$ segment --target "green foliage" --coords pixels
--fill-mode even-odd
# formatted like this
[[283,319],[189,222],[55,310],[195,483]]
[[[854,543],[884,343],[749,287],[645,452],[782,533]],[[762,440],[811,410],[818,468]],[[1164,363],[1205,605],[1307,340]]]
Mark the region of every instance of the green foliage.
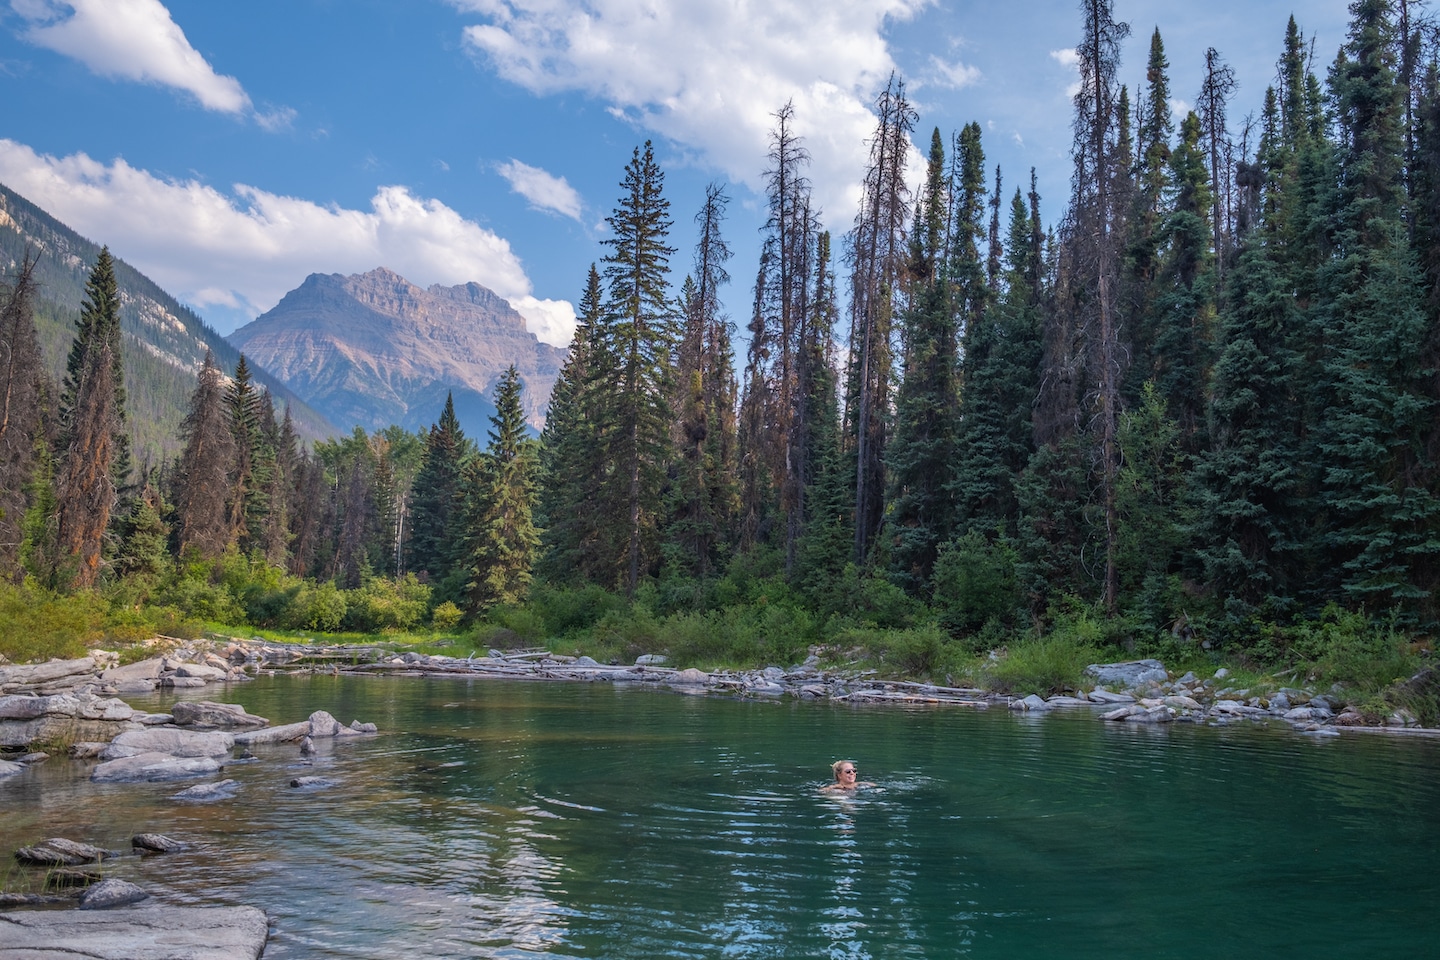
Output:
[[879,629],[871,627],[850,627],[839,630],[830,640],[831,645],[860,654],[861,658],[870,662],[883,676],[925,678],[934,676],[953,666],[961,654],[944,630],[933,624],[907,629]]
[[407,574],[402,578],[369,577],[359,588],[345,592],[345,610],[341,624],[343,629],[366,633],[376,633],[399,630],[410,630],[422,622],[428,609],[431,591],[428,586],[420,583],[414,574]]
[[1003,692],[1035,692],[1046,695],[1078,690],[1082,684],[1084,668],[1102,657],[1096,643],[1099,639],[1100,631],[1093,621],[1084,618],[1058,626],[1054,631],[1042,637],[1016,640],[985,666],[985,674],[993,689]]
[[575,588],[540,585],[531,593],[531,605],[539,611],[547,637],[564,638],[588,630],[607,616],[620,610],[624,605],[623,599],[595,584],[589,584]]
[[326,632],[338,631],[344,621],[348,606],[345,594],[332,581],[315,583],[306,582],[297,592],[286,608],[277,625],[285,628]]
[[42,662],[52,658],[71,659],[84,656],[91,644],[101,639],[108,606],[98,594],[86,592],[64,595],[30,585],[18,586],[0,580],[0,654],[14,663]]
[[789,666],[803,661],[809,646],[818,640],[817,624],[810,613],[794,605],[762,603],[727,607],[716,610],[678,614],[666,619],[662,625],[666,654],[680,667],[695,666],[705,668],[763,665]]
[[453,631],[458,627],[464,612],[452,601],[444,601],[436,606],[431,613],[431,624],[437,631],[446,632]]
[[990,622],[1012,621],[1022,601],[1016,578],[1017,554],[1009,541],[1002,537],[993,542],[978,531],[971,531],[943,546],[936,563],[933,581],[933,605],[942,626],[955,635],[972,633]]

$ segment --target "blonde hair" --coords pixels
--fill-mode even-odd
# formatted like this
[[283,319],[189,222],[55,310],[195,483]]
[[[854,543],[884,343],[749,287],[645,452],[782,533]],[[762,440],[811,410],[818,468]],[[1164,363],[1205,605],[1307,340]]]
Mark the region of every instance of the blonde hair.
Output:
[[854,761],[842,759],[832,763],[832,773],[837,780],[839,779],[840,771],[840,767],[847,763],[854,766]]

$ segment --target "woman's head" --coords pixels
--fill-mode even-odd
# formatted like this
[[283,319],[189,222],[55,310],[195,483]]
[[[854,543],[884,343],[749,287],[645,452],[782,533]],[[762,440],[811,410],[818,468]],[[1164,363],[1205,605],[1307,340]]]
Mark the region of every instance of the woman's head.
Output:
[[836,782],[841,784],[854,783],[857,775],[855,761],[847,760],[837,760],[832,765],[832,769]]

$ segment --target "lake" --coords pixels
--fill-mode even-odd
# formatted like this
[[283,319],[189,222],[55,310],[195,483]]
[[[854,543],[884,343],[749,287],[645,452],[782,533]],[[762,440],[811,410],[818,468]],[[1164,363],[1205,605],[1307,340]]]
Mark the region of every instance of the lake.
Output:
[[[166,903],[258,905],[273,917],[266,958],[801,958],[1081,957],[1432,956],[1440,931],[1440,740],[1359,734],[1317,739],[1282,727],[1105,724],[1086,710],[1031,717],[990,710],[743,701],[605,684],[297,675],[202,691],[196,699],[232,700],[280,725],[318,710],[380,725],[380,735],[329,744],[307,765],[294,745],[256,747],[261,761],[225,768],[242,786],[234,799],[199,806],[169,800],[182,784],[96,785],[83,778],[86,765],[58,758],[0,785],[0,838],[5,850],[56,835],[128,851],[131,834],[151,831],[202,843],[196,852],[112,861],[105,872],[138,882]],[[835,758],[852,758],[871,787],[844,798],[818,792]],[[289,779],[309,774],[333,779],[330,789],[293,790]],[[126,698],[138,708],[161,712],[174,698]]]

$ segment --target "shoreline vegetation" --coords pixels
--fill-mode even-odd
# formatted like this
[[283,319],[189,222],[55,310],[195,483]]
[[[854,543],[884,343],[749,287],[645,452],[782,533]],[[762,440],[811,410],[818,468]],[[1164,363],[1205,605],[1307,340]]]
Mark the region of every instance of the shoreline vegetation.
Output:
[[[121,296],[110,252],[102,247],[89,277],[62,383],[45,376],[33,320],[41,291],[32,253],[19,260],[0,311],[10,359],[0,372],[0,650],[16,663],[77,655],[97,645],[223,633],[322,640],[378,637],[420,656],[540,647],[610,665],[661,655],[680,669],[784,669],[807,661],[891,680],[1048,698],[1080,692],[1086,665],[1150,657],[1202,678],[1225,668],[1250,690],[1312,689],[1372,725],[1440,725],[1433,639],[1440,628],[1440,150],[1440,39],[1389,2],[1357,2],[1341,55],[1323,72],[1293,18],[1279,42],[1276,82],[1238,140],[1227,120],[1234,75],[1210,48],[1202,111],[1174,116],[1167,53],[1157,27],[1140,87],[1118,83],[1124,25],[1105,0],[1082,3],[1072,196],[1047,229],[1032,174],[1028,193],[986,164],[980,124],[931,135],[923,185],[912,192],[905,160],[927,138],[900,76],[878,90],[858,212],[837,212],[850,229],[832,238],[813,206],[795,103],[777,103],[763,191],[770,214],[759,268],[741,292],[730,288],[723,185],[673,208],[653,144],[635,147],[578,305],[576,332],[537,439],[525,425],[524,383],[513,365],[496,383],[488,443],[464,435],[449,396],[428,432],[392,426],[303,445],[288,411],[254,379],[243,354],[230,372],[206,354],[179,433],[180,457],[159,463],[137,447],[127,407]],[[678,219],[696,240],[690,274],[680,279]]]
[[[630,600],[597,588],[569,590],[539,586],[527,604],[497,609],[485,621],[467,626],[425,613],[428,587],[374,580],[355,591],[284,578],[258,563],[233,555],[216,563],[147,584],[146,601],[136,603],[133,581],[85,593],[63,594],[28,585],[0,584],[0,663],[20,664],[77,658],[104,646],[125,664],[196,643],[289,650],[278,660],[345,672],[428,669],[543,678],[542,663],[555,667],[583,659],[598,671],[650,666],[653,679],[688,669],[722,679],[798,670],[881,689],[1002,702],[1084,696],[1098,684],[1085,673],[1090,664],[1153,658],[1163,662],[1172,675],[1205,678],[1209,694],[1242,692],[1240,703],[1269,708],[1269,698],[1283,690],[1327,697],[1334,714],[1349,713],[1348,724],[1395,728],[1440,726],[1440,680],[1427,647],[1400,630],[1375,626],[1361,616],[1331,607],[1317,623],[1269,629],[1271,657],[1216,648],[1201,636],[1169,632],[1152,637],[1106,619],[1079,603],[1055,612],[1045,631],[988,629],[981,637],[954,638],[936,621],[933,611],[888,592],[892,607],[871,603],[857,590],[850,614],[821,620],[799,603],[782,579],[763,577],[713,588],[735,594],[730,603],[706,609],[671,603],[651,587]],[[245,619],[244,610],[304,603],[307,591],[326,594],[337,631],[283,629]]]

